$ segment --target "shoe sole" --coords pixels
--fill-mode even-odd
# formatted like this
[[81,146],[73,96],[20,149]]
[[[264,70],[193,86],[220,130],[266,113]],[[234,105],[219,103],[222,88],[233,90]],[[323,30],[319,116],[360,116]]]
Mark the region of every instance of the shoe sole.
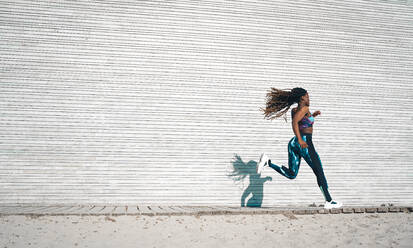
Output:
[[324,208],[327,209],[333,209],[340,208],[344,205],[339,205],[341,206],[331,207],[326,207],[328,208],[324,207]]

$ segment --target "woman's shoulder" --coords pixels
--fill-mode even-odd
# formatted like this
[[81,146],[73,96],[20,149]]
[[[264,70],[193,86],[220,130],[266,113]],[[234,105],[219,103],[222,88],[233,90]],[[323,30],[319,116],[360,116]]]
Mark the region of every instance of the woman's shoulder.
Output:
[[[309,111],[309,107],[307,106],[305,106],[301,108],[300,111],[304,111],[305,113],[303,118],[306,118],[307,116],[311,116],[311,113]],[[298,110],[298,107],[293,107],[295,108],[292,108],[291,114],[292,118],[294,117]]]
[[[306,113],[309,109],[309,107],[308,106],[303,106],[302,109],[306,110]],[[293,109],[292,107],[292,112],[296,112],[298,109],[298,107],[294,107]]]

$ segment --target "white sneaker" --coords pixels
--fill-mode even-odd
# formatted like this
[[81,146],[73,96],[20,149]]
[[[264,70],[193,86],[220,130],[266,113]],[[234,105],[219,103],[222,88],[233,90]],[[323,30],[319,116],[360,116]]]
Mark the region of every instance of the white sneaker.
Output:
[[342,207],[343,204],[341,202],[335,201],[327,202],[327,200],[324,206],[325,209],[329,209],[338,208]]
[[262,153],[258,164],[257,167],[257,174],[261,174],[262,170],[263,170],[264,166],[268,164],[268,156],[264,153]]

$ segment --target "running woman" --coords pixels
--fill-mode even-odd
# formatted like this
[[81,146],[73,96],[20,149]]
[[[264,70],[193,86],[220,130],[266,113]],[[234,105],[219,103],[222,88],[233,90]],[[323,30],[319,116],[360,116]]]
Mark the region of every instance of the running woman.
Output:
[[296,178],[302,157],[312,169],[316,176],[318,185],[325,198],[325,203],[324,208],[329,209],[342,207],[342,203],[337,201],[333,201],[328,189],[327,181],[324,174],[322,164],[319,156],[314,147],[312,140],[314,117],[322,113],[316,110],[312,115],[309,110],[310,101],[308,92],[302,88],[296,87],[289,91],[272,88],[267,94],[266,108],[260,110],[264,111],[265,118],[271,120],[281,116],[288,111],[292,104],[298,103],[298,106],[292,109],[291,113],[292,119],[292,128],[295,135],[288,143],[288,168],[283,166],[274,165],[265,153],[261,154],[256,173],[260,174],[264,167],[268,166],[287,178],[292,179]]

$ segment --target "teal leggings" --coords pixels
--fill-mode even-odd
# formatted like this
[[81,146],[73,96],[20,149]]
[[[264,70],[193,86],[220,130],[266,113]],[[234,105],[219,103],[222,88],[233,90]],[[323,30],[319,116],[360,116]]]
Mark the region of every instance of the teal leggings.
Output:
[[312,169],[317,178],[317,182],[323,194],[326,201],[330,202],[332,199],[328,191],[327,181],[324,174],[321,161],[319,156],[314,147],[312,140],[312,134],[301,134],[302,139],[308,144],[308,148],[301,148],[298,142],[298,138],[295,136],[289,141],[288,146],[288,168],[271,163],[271,159],[269,162],[269,166],[278,172],[282,175],[290,179],[294,179],[297,176],[301,161],[302,157],[306,162]]

